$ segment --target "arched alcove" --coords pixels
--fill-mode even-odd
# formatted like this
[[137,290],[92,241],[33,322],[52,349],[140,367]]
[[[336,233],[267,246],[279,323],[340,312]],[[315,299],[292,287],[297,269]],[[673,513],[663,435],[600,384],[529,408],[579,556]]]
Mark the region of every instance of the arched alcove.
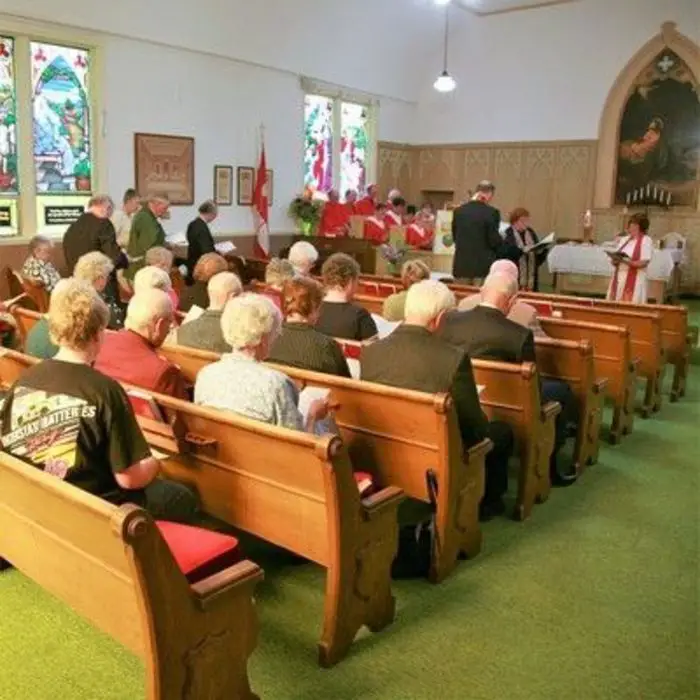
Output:
[[[700,83],[700,48],[692,41],[677,31],[675,22],[667,22],[662,25],[660,33],[654,37],[637,52],[618,76],[607,98],[600,121],[594,200],[594,206],[600,210],[614,206],[620,127],[623,111],[641,73],[664,51],[670,51],[683,61],[693,74],[696,85]],[[700,195],[696,200],[696,206],[700,211]]]

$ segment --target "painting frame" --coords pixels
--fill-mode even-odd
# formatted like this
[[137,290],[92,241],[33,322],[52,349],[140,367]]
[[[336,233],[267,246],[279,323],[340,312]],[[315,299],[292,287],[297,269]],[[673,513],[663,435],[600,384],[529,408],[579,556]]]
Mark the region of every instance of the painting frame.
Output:
[[145,198],[160,194],[167,195],[172,206],[190,206],[194,204],[195,196],[195,138],[187,136],[134,132],[134,153],[135,185],[141,197]]
[[237,206],[252,206],[253,200],[255,185],[255,168],[248,166],[238,166],[236,178],[237,184]]
[[217,206],[233,206],[233,166],[227,165],[214,165],[213,192],[213,200]]

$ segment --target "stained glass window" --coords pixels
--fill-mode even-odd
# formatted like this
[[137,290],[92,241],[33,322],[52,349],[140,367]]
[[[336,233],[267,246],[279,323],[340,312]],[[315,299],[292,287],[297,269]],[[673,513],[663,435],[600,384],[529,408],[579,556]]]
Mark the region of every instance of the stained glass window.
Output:
[[340,184],[340,190],[342,197],[348,189],[362,192],[366,186],[366,175],[368,151],[368,126],[367,107],[359,104],[343,102],[341,112]]
[[304,127],[305,131],[304,162],[304,185],[314,190],[327,191],[333,187],[333,100],[325,97],[314,95],[305,95],[305,115]]
[[17,135],[16,128],[16,99],[15,88],[14,47],[13,39],[0,36],[0,194],[17,194],[18,190]]
[[31,41],[31,64],[34,153],[37,192],[41,194],[57,194],[73,192],[90,192],[92,188],[91,128],[89,90],[90,57],[88,50]]

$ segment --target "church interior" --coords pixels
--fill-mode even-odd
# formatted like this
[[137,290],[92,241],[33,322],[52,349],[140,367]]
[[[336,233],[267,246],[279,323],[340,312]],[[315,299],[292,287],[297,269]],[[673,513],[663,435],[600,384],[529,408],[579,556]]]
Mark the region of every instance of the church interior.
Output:
[[[700,414],[700,0],[219,0],[138,2],[5,0],[0,7],[0,335],[0,515],[0,700],[225,700],[424,700],[692,700],[700,697],[700,510],[697,449]],[[131,219],[119,252],[127,262],[116,278],[147,265],[152,246],[172,250],[167,293],[198,285],[189,228],[200,219],[248,297],[273,284],[267,270],[298,241],[311,241],[321,255],[313,274],[329,288],[326,266],[340,252],[356,259],[354,302],[376,316],[379,345],[409,320],[411,289],[400,272],[414,261],[458,303],[486,292],[494,267],[477,268],[461,234],[461,211],[475,200],[500,214],[494,232],[525,219],[535,241],[517,240],[513,305],[526,302],[537,316],[532,363],[472,355],[472,386],[489,420],[510,424],[514,438],[503,516],[481,511],[488,450],[466,445],[454,394],[364,379],[373,337],[338,342],[351,374],[328,378],[296,366],[285,372],[302,394],[316,382],[328,390],[339,434],[296,434],[280,424],[254,428],[251,416],[222,418],[197,398],[202,375],[222,363],[220,350],[186,350],[166,335],[154,346],[185,376],[190,399],[150,387],[128,394],[146,443],[167,466],[165,475],[200,492],[203,530],[240,540],[240,562],[192,580],[149,514],[133,505],[97,505],[33,476],[9,446],[19,431],[9,399],[23,373],[39,367],[26,342],[31,327],[47,317],[54,341],[53,303],[21,278],[28,253],[44,245],[60,278],[77,274],[64,233],[111,198],[118,210],[131,187],[144,208]],[[405,528],[395,520],[408,500],[430,513],[430,570],[423,576],[390,576]],[[562,480],[549,456],[558,450],[559,414],[543,387],[552,378],[570,387],[579,421],[570,420],[558,463],[574,464]],[[134,221],[148,209],[163,242],[134,247]],[[386,296],[405,295],[406,317],[387,319]],[[367,471],[375,489],[358,498],[354,481]],[[142,417],[133,396],[159,410]],[[348,206],[337,229],[327,213]]]

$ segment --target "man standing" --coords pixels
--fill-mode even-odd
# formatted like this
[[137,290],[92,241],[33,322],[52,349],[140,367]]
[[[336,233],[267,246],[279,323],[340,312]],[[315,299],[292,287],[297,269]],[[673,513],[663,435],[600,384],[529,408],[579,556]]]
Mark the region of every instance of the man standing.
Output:
[[453,277],[466,283],[479,285],[487,275],[493,262],[499,258],[503,242],[499,232],[500,212],[490,204],[495,192],[495,187],[490,181],[482,181],[477,185],[476,192],[472,199],[455,210],[452,225],[452,233],[455,246],[453,269]]
[[170,204],[167,196],[163,194],[151,195],[143,207],[133,218],[127,251],[130,262],[125,274],[126,278],[132,281],[135,273],[145,265],[145,254],[151,247],[164,246],[166,241],[165,233],[159,219],[164,218],[167,214]]
[[357,191],[350,189],[348,189],[345,194],[345,201],[344,203],[349,215],[352,216],[357,214],[356,208],[357,206]]
[[377,185],[369,185],[367,188],[367,195],[355,203],[355,214],[363,216],[371,216],[375,214],[376,211]]
[[[68,228],[64,235],[62,245],[68,273],[72,276],[77,261],[84,255],[91,252],[100,252],[104,254],[114,263],[115,269],[123,269],[128,265],[128,261],[124,253],[117,243],[115,230],[110,218],[113,212],[114,207],[112,199],[107,195],[95,195],[89,200],[87,210],[72,224]],[[117,301],[118,295],[116,275],[113,271],[103,293],[107,299]]]
[[347,236],[349,229],[350,216],[347,208],[339,200],[339,194],[337,190],[333,189],[328,192],[328,200],[325,204],[322,211],[319,227],[319,235],[335,237],[338,236]]
[[133,217],[140,205],[140,199],[135,189],[130,188],[124,193],[122,209],[116,210],[111,217],[112,223],[115,229],[117,241],[122,248],[126,248],[129,242],[129,238]]
[[188,275],[188,283],[191,283],[194,269],[198,261],[203,254],[216,252],[214,240],[210,228],[210,224],[215,220],[218,215],[218,209],[216,204],[212,200],[208,200],[201,204],[198,210],[199,214],[188,226],[186,235],[188,244],[188,257],[187,261]]

